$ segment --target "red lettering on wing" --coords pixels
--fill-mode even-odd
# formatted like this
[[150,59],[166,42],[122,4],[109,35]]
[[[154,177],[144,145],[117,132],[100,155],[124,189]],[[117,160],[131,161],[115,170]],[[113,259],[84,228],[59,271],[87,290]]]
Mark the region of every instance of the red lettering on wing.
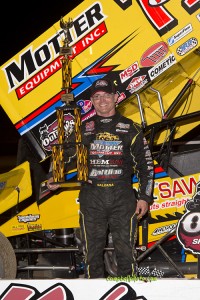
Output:
[[149,0],[137,0],[138,3],[141,7],[145,14],[147,18],[153,26],[158,31],[159,35],[163,35],[176,26],[178,23],[177,19],[170,14],[164,6],[163,4],[159,5],[153,6],[149,4]]

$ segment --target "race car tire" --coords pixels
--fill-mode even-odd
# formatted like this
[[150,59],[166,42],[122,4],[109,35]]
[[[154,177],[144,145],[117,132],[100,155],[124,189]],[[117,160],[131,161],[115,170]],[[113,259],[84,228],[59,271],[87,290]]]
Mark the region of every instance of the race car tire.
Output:
[[9,240],[0,232],[0,279],[14,279],[16,278],[17,270],[17,262],[14,250]]

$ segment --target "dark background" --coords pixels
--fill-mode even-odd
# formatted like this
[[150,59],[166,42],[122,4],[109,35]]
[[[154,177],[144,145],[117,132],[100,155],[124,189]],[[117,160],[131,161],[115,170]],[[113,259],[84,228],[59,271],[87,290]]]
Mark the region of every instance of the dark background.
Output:
[[[66,15],[83,1],[77,0],[59,0],[52,2],[44,0],[34,0],[36,1],[25,2],[25,4],[20,1],[8,1],[4,2],[3,8],[1,11],[0,43],[1,47],[0,56],[0,66],[6,62],[30,43],[47,30],[62,17]],[[9,171],[16,166],[17,145],[20,136],[9,118],[0,105],[0,174]]]

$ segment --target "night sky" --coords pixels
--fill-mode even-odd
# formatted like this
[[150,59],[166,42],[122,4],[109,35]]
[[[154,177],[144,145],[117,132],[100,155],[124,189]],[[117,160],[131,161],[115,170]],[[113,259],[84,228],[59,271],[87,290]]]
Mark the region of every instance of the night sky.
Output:
[[54,5],[49,1],[43,0],[27,1],[25,6],[22,1],[14,1],[12,2],[7,0],[3,2],[3,7],[1,11],[0,43],[1,47],[0,56],[0,65],[2,65],[35,39],[44,32],[55,23],[60,20],[61,17],[66,15],[83,1],[77,0],[57,0]]

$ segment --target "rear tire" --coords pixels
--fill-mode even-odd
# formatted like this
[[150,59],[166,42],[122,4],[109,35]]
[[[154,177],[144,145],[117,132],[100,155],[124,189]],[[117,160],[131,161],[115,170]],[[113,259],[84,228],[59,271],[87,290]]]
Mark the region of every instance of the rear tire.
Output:
[[14,279],[16,278],[17,270],[17,262],[14,250],[9,240],[0,232],[0,279]]

